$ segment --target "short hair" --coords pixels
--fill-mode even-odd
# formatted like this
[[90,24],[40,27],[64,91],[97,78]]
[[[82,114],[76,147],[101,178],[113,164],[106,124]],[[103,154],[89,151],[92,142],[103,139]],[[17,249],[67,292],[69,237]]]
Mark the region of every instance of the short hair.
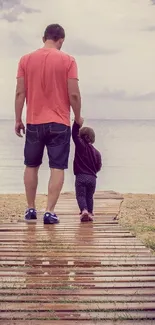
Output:
[[56,42],[61,39],[64,39],[65,37],[65,32],[63,28],[63,27],[58,24],[52,24],[47,26],[44,33],[44,37],[45,41],[48,40],[52,40]]
[[80,134],[80,136],[85,142],[93,144],[95,141],[95,133],[93,129],[89,127],[82,127],[80,130],[79,136]]

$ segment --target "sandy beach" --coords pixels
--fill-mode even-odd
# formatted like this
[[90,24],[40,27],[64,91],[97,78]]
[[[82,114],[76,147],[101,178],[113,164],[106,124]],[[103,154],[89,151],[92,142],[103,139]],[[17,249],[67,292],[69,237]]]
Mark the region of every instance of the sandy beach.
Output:
[[[124,200],[121,206],[119,217],[119,221],[124,227],[129,228],[131,232],[141,239],[145,245],[149,247],[155,251],[155,195],[143,194],[123,194]],[[8,195],[0,195],[0,219],[1,223],[16,222],[21,222],[23,219],[23,214],[25,210],[26,204],[25,195],[21,194],[13,194]],[[46,195],[38,195],[36,203],[38,211],[44,210],[46,206]]]
[[145,245],[155,251],[155,195],[145,194],[124,194],[124,202],[122,203],[119,217],[119,221],[123,226],[128,227],[129,227],[130,231],[133,233],[142,240]]

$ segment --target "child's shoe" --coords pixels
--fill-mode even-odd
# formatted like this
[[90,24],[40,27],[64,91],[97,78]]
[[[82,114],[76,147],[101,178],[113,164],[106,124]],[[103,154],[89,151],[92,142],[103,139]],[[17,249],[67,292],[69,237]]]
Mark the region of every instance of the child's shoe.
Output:
[[92,222],[93,220],[92,216],[89,214],[87,210],[84,210],[81,215],[81,222]]

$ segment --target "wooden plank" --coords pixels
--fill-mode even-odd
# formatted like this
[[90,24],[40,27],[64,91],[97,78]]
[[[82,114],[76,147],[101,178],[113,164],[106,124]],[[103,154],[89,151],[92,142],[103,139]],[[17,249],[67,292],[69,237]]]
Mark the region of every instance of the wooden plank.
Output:
[[149,250],[142,248],[129,248],[131,247],[121,248],[120,246],[116,247],[116,246],[111,247],[113,248],[106,246],[102,248],[101,246],[99,252],[98,251],[98,247],[81,247],[76,248],[70,247],[71,248],[66,247],[64,248],[63,246],[63,249],[55,246],[47,247],[36,247],[31,249],[28,247],[19,247],[21,246],[15,247],[6,247],[2,246],[4,247],[0,247],[0,255],[4,253],[8,254],[9,253],[18,252],[22,253],[23,252],[28,254],[32,253],[43,254],[44,252],[48,253],[57,252],[64,252],[75,253],[79,252],[90,253],[88,254],[97,252],[99,253],[104,255],[105,254],[113,254],[117,255],[122,253],[122,255],[124,254],[128,254],[128,255],[132,254],[133,256],[138,255],[144,255],[151,254]]
[[113,282],[97,283],[92,283],[92,282],[85,284],[87,283],[80,282],[80,283],[73,281],[75,282],[70,281],[66,282],[62,282],[60,278],[59,282],[47,283],[46,282],[42,283],[31,283],[26,280],[21,282],[19,280],[17,283],[13,282],[1,282],[0,284],[0,288],[6,289],[9,288],[23,288],[32,289],[36,290],[42,288],[60,289],[64,290],[62,289],[70,288],[70,290],[74,290],[74,288],[77,289],[81,287],[84,289],[94,289],[92,288],[96,287],[99,289],[120,288],[154,288],[155,286],[155,282],[133,282],[135,281],[129,282],[116,282],[118,281]]
[[[96,213],[99,211],[95,211],[95,220],[102,219],[102,221],[109,218],[110,219],[115,217],[117,213],[117,211],[116,211],[113,213],[107,213],[104,211],[99,215]],[[73,211],[73,209],[72,208],[72,212],[73,218],[72,216],[73,222],[76,218],[76,220],[80,220],[78,219],[80,218],[79,211]],[[37,213],[37,219],[38,217],[37,221],[39,221],[39,225],[43,219],[43,217],[44,211]],[[15,222],[12,222],[11,225],[16,224],[16,225],[25,224],[25,220],[23,219],[18,221],[15,220]],[[62,220],[68,220],[68,218],[71,218],[71,215],[68,216],[68,214],[65,215],[60,213],[59,215]],[[5,221],[7,222],[4,222],[5,225],[9,225],[10,223],[10,222]],[[12,220],[14,220],[13,218]]]
[[[84,223],[84,225],[78,220],[77,220],[76,224],[74,219],[74,223],[68,226],[67,222],[69,222],[67,219],[66,222],[55,225],[50,225],[53,228],[54,232],[56,231],[60,232],[65,230],[67,232],[73,232],[80,230],[84,233],[85,232],[89,230],[90,232],[94,232],[96,229],[99,232],[107,231],[112,232],[112,230],[116,231],[125,232],[130,232],[128,230],[120,226],[119,224],[111,222],[112,221],[108,220],[106,221],[111,223],[105,223],[105,225],[103,219],[99,222],[89,223],[89,229]],[[25,226],[8,227],[3,228],[5,227],[0,228],[0,234],[4,234],[4,233],[8,234],[16,232],[26,233],[28,231],[29,234],[33,233],[34,231],[39,234],[40,233],[44,233],[49,232],[49,226],[49,225],[45,225],[41,224],[40,227],[36,223],[32,223],[30,224],[25,224]]]
[[[33,228],[35,224],[36,229],[37,228],[44,228],[43,219],[43,215],[39,216],[37,214],[37,223],[33,224],[26,223],[24,219],[10,223],[10,222],[1,223],[0,225],[0,229],[3,228],[9,229],[11,227],[20,227]],[[98,223],[100,223],[103,227],[104,223],[105,222],[109,222],[113,221],[113,223],[119,224],[118,220],[115,219],[116,213],[112,214],[105,214],[104,213],[100,214],[94,215],[94,220],[93,224],[90,224],[89,227],[90,228],[94,226]],[[64,226],[70,227],[74,226],[69,222],[66,221],[74,220],[72,221],[75,222],[75,221],[79,223],[79,226],[82,224],[78,222],[80,221],[80,215],[78,214],[75,215],[73,212],[73,215],[59,215],[61,222],[59,225],[59,227]],[[84,225],[85,228],[89,226]],[[65,225],[64,223],[65,220]]]
[[154,296],[155,294],[155,287],[152,288],[148,287],[143,287],[135,288],[131,286],[132,287],[123,287],[117,288],[113,287],[109,288],[106,287],[101,289],[96,287],[92,288],[83,288],[79,287],[79,288],[75,287],[65,288],[60,287],[57,289],[46,288],[36,289],[35,290],[31,288],[27,289],[28,288],[18,288],[16,289],[15,287],[11,288],[4,289],[0,289],[0,295],[13,295],[11,294],[18,295],[33,295],[35,294],[39,296],[53,296],[67,297],[67,298],[71,296],[83,296],[92,297],[97,295],[100,296],[106,296],[108,300],[108,296],[115,295],[119,296],[122,295],[131,295],[129,296],[137,295],[135,296],[141,295],[145,295]]
[[19,302],[14,303],[8,302],[10,303],[4,302],[1,307],[1,311],[27,311],[25,310],[34,311],[47,311],[51,310],[56,311],[63,311],[67,312],[67,311],[71,312],[78,311],[103,311],[134,311],[134,310],[138,311],[142,310],[143,311],[154,311],[154,317],[155,315],[155,304],[152,302],[139,302],[141,303],[135,302],[119,302],[103,303],[95,302],[93,303],[89,302],[89,304],[82,302],[81,304],[80,302],[76,303],[46,303],[40,302],[39,304],[34,302],[30,303],[17,303]]
[[[105,216],[111,215],[109,216],[114,215],[119,213],[119,211],[118,207],[113,206],[111,208],[107,206],[103,207],[97,207],[98,212],[97,210],[95,213],[95,217],[100,216],[102,216],[107,215]],[[68,216],[80,217],[79,216],[79,210],[78,210],[73,206],[70,208],[63,208],[63,206],[58,209],[57,210],[57,214],[62,218],[67,215]],[[43,220],[43,215],[45,211],[45,209],[42,214],[42,218]],[[5,223],[4,220],[3,223]],[[19,220],[18,222],[20,222]]]
[[64,265],[63,264],[61,269],[60,270],[59,265],[55,265],[53,259],[53,264],[50,264],[49,261],[43,261],[42,265],[37,265],[33,264],[31,259],[30,259],[26,261],[23,261],[24,265],[21,266],[15,265],[11,267],[6,265],[1,265],[0,270],[2,272],[11,270],[10,271],[12,272],[17,271],[26,272],[28,276],[28,274],[32,274],[36,273],[40,274],[46,272],[50,274],[52,271],[52,274],[58,273],[63,274],[67,274],[70,272],[74,272],[74,274],[85,274],[87,277],[87,274],[91,275],[100,274],[105,271],[105,272],[109,272],[109,276],[111,272],[115,272],[117,275],[117,271],[124,272],[124,275],[128,270],[132,276],[132,273],[136,271],[140,271],[145,272],[145,276],[147,271],[154,271],[155,273],[155,266],[151,265],[144,265],[146,264],[140,265],[101,265],[101,263],[100,262],[98,266],[97,264],[92,262],[92,266],[90,269],[90,266],[81,264],[82,265],[75,265],[78,263],[72,263],[70,262]]
[[[19,238],[15,236],[15,234],[9,238],[9,233],[5,241],[5,238],[5,234],[4,234],[0,236],[1,242],[6,241],[9,242],[14,242],[14,241],[18,242],[22,241],[28,243],[28,239],[30,244],[30,242],[49,242],[52,240],[53,243],[60,243],[65,241],[70,242],[79,242],[80,244],[80,239],[83,240],[87,241],[90,236],[94,241],[95,237],[92,230],[92,232],[88,231],[89,237],[85,236],[85,234],[79,230],[74,234],[78,237],[76,238],[69,237],[71,238],[69,238],[65,236],[66,234],[65,230],[62,237],[58,236],[57,235],[56,230],[50,229],[54,231],[50,232],[52,231],[46,233],[46,237],[41,235],[35,236],[35,231],[33,235],[29,236],[29,232],[25,235],[20,236]],[[115,234],[114,236],[112,232],[111,235],[109,233],[107,237],[102,236],[95,240],[96,243],[107,242],[107,243],[112,241],[117,242],[123,242],[124,244],[132,241],[132,245],[135,243],[139,243],[139,246],[143,244],[137,239],[133,236],[127,237],[124,238],[123,234],[119,239],[118,235],[115,239]],[[52,233],[53,233],[53,237],[52,234]]]
[[[33,242],[36,245],[42,245],[42,246],[46,245],[46,244],[55,246],[63,248],[62,246],[63,244],[64,248],[68,245],[68,248],[71,244],[74,246],[80,243],[78,242],[76,238],[74,240],[73,236],[68,236],[68,242],[65,237],[63,242],[62,238],[64,238],[62,236],[60,241],[56,238],[48,238],[48,240],[47,241],[47,236],[43,236],[39,235],[40,236],[34,236],[30,237],[22,236],[17,239],[16,237],[12,238],[0,236],[1,242],[0,246],[4,246],[9,244],[10,242],[10,245],[17,245],[18,243],[22,245],[28,245],[26,244],[29,239],[29,243],[28,247],[30,248],[31,242],[34,246]],[[107,245],[111,244],[111,246],[117,245],[117,243],[119,247],[120,243],[123,246],[141,246],[142,248],[142,244],[135,240],[134,237],[127,237],[123,237],[126,235],[122,235],[122,237],[118,237],[121,235],[117,234],[116,234],[112,237],[107,237],[107,234],[104,234],[103,237],[85,237],[82,233],[80,238],[79,238],[81,247],[82,246],[93,246],[92,243],[94,240],[94,246],[98,246]],[[129,239],[130,238],[130,243],[128,239]],[[67,233],[66,236],[68,235]]]
[[47,261],[52,264],[53,263],[58,263],[58,266],[60,262],[65,263],[69,261],[71,261],[74,263],[86,263],[91,263],[92,261],[92,264],[96,262],[101,265],[115,263],[121,264],[123,263],[124,265],[132,262],[136,264],[141,264],[145,265],[149,264],[151,265],[155,265],[155,257],[151,256],[139,256],[133,257],[129,255],[124,256],[122,255],[117,256],[113,255],[105,255],[96,256],[92,254],[91,256],[88,254],[83,255],[74,253],[69,254],[69,253],[65,254],[63,250],[61,255],[58,253],[46,255],[45,253],[43,257],[42,256],[37,256],[37,254],[31,255],[31,253],[25,254],[14,254],[11,256],[0,256],[0,260],[1,262],[5,261],[26,261],[31,263],[32,259],[34,261],[34,265],[37,263],[42,263],[43,261]]
[[81,266],[70,265],[68,264],[62,267],[61,269],[53,264],[54,265],[44,265],[37,267],[38,266],[29,265],[25,265],[20,267],[18,266],[7,267],[2,265],[0,268],[0,271],[8,271],[10,270],[11,272],[16,271],[21,271],[30,273],[37,272],[41,273],[48,272],[57,272],[57,274],[60,272],[64,273],[67,272],[75,272],[85,274],[89,273],[90,274],[107,271],[110,272],[118,272],[116,271],[124,272],[131,271],[130,275],[131,273],[135,271],[144,271],[146,276],[146,271],[155,271],[155,266],[139,265],[124,266],[116,265],[104,265],[94,266],[92,265],[91,269],[89,266],[84,267],[83,265]]
[[[39,234],[40,233],[47,232],[46,227],[46,225],[42,225],[42,227],[38,227],[36,223],[35,226],[36,224],[35,228],[32,228],[32,223],[30,228],[30,226],[24,226],[18,227],[20,226],[15,227],[11,227],[7,229],[5,228],[1,228],[0,230],[0,234],[4,234],[5,233],[10,234],[10,232],[15,233],[13,232],[18,232],[24,234],[28,233],[26,232],[33,233],[35,229],[35,233]],[[120,227],[117,223],[113,223],[108,221],[108,222],[104,224],[104,222],[100,223],[93,223],[93,228],[89,228],[89,230],[93,231],[93,232],[98,230],[99,231],[113,231],[128,232],[128,233],[130,232],[125,229]],[[75,233],[75,231],[79,231],[82,226],[81,227],[81,223],[79,227],[79,223],[75,224],[75,223],[71,226],[66,226],[65,224],[57,227],[59,231],[66,231]],[[83,232],[87,229],[84,225],[81,231]],[[56,226],[53,225],[54,230],[56,230]]]
[[16,276],[25,277],[30,277],[34,276],[39,278],[49,276],[55,277],[61,276],[59,277],[72,275],[75,277],[92,277],[94,278],[107,276],[105,277],[120,277],[120,276],[124,277],[133,276],[131,277],[138,276],[144,277],[149,276],[154,277],[155,275],[155,268],[151,271],[148,269],[144,270],[133,270],[132,272],[132,269],[128,271],[124,270],[122,271],[118,269],[114,270],[107,270],[99,271],[86,269],[78,271],[76,269],[71,270],[71,269],[67,270],[50,268],[42,269],[31,269],[21,268],[10,270],[10,268],[7,268],[4,267],[0,268],[0,277],[3,276],[10,276],[12,277]]
[[18,258],[22,257],[23,258],[31,257],[38,258],[42,257],[44,253],[44,258],[53,258],[58,257],[56,258],[62,257],[62,251],[65,258],[66,257],[72,257],[74,258],[79,257],[83,258],[84,257],[90,257],[91,254],[91,258],[98,258],[98,257],[103,259],[108,257],[110,260],[110,258],[115,259],[115,260],[119,258],[123,259],[137,258],[135,259],[146,260],[150,257],[152,261],[153,259],[150,253],[151,252],[147,253],[147,252],[139,254],[137,251],[136,253],[130,252],[118,252],[112,251],[114,252],[103,251],[87,252],[80,250],[82,251],[72,251],[64,250],[60,251],[53,251],[55,250],[50,251],[44,250],[44,252],[40,252],[36,251],[35,252],[31,251],[15,251],[17,252],[12,251],[8,252],[9,251],[1,251],[0,253],[0,257],[1,261],[5,256],[5,259],[9,259]]
[[86,241],[83,244],[83,240],[77,247],[76,242],[76,241],[72,242],[72,244],[70,247],[69,243],[63,242],[65,243],[59,242],[60,243],[53,241],[54,242],[48,241],[50,242],[44,241],[41,242],[36,240],[35,245],[32,246],[31,243],[19,241],[15,242],[6,242],[0,243],[0,249],[6,248],[9,249],[14,248],[34,250],[47,249],[57,249],[68,248],[74,250],[82,249],[85,250],[93,249],[94,250],[98,249],[99,247],[102,249],[114,249],[125,250],[129,249],[134,250],[139,250],[150,251],[150,250],[140,243],[136,241],[133,241],[133,240],[129,242],[121,241],[118,239],[117,243],[116,241],[112,242],[112,240],[107,241],[107,240],[103,241],[103,243],[98,243],[98,241],[94,240],[94,244],[90,243]]
[[81,249],[77,250],[71,249],[58,249],[53,247],[50,249],[51,248],[39,249],[35,248],[37,249],[31,251],[28,249],[6,249],[0,250],[0,256],[2,257],[7,256],[14,257],[18,256],[29,257],[30,255],[36,257],[42,257],[44,254],[44,257],[51,257],[54,255],[61,256],[60,253],[62,251],[65,257],[68,256],[68,257],[72,256],[74,257],[76,256],[87,257],[91,255],[92,256],[97,257],[101,256],[106,257],[104,256],[113,257],[111,256],[118,257],[138,257],[147,258],[152,256],[150,252],[151,251],[139,250],[134,250],[109,249],[100,249],[100,251],[97,250],[99,249],[92,250],[94,249],[85,249],[87,250]]
[[125,276],[127,277],[121,276],[116,276],[118,277],[112,276],[97,276],[99,277],[93,276],[86,276],[88,277],[82,276],[78,276],[71,273],[70,275],[66,275],[66,276],[62,275],[58,275],[54,277],[45,275],[41,277],[42,276],[36,277],[31,275],[29,276],[26,275],[21,277],[19,276],[2,276],[0,277],[0,281],[1,283],[8,282],[12,282],[16,283],[21,282],[25,282],[26,284],[33,283],[36,285],[52,284],[63,283],[65,286],[65,283],[75,284],[76,280],[76,284],[87,285],[91,285],[91,281],[93,285],[99,284],[104,282],[108,283],[117,282],[123,283],[124,281],[125,283],[132,282],[139,282],[137,283],[144,282],[150,283],[153,282],[155,286],[155,275],[153,276]]
[[128,320],[145,320],[154,320],[155,318],[155,311],[131,311],[123,312],[125,311],[104,312],[100,311],[94,312],[88,311],[80,311],[72,312],[68,311],[68,312],[63,311],[53,312],[55,311],[47,312],[36,312],[22,311],[16,312],[1,312],[0,315],[0,319],[14,320],[18,319],[25,320],[37,319],[48,320],[55,320],[55,325],[57,320],[73,320],[93,320],[97,322],[99,319],[99,321],[104,320],[118,320],[126,318]]
[[[88,236],[85,236],[85,233],[79,230],[73,234],[77,236],[74,239],[73,236],[67,237],[66,238],[66,233],[64,230],[61,238],[59,232],[58,236],[56,230],[52,229],[50,230],[53,230],[53,237],[51,232],[47,232],[46,235],[42,236],[41,234],[36,235],[35,232],[30,236],[29,233],[23,234],[19,236],[19,238],[15,236],[15,232],[13,236],[12,235],[11,237],[9,233],[6,237],[6,234],[0,235],[1,242],[6,241],[10,242],[14,242],[16,238],[16,242],[18,242],[22,241],[28,243],[28,239],[31,242],[39,242],[43,241],[44,242],[48,242],[52,241],[54,243],[60,243],[63,241],[76,242],[74,243],[79,242],[80,244],[80,239],[86,241],[90,238],[94,240],[95,240],[96,244],[98,241],[99,243],[104,242],[109,242],[113,240],[114,240],[114,244],[118,239],[118,242],[123,242],[128,244],[128,242],[132,241],[132,244],[136,243],[140,243],[138,244],[141,245],[143,244],[137,239],[133,236],[127,233],[128,234],[121,234],[120,238],[117,233],[115,234],[111,233],[104,233],[104,235],[100,235],[100,237],[96,237],[99,235],[94,236],[93,231],[88,231]],[[4,239],[6,238],[7,240]]]
[[1,260],[0,263],[0,267],[7,266],[12,266],[10,267],[19,266],[23,266],[40,267],[44,266],[55,267],[69,267],[74,265],[76,267],[98,267],[102,265],[106,267],[110,266],[109,265],[118,267],[118,266],[122,267],[122,266],[126,267],[127,266],[151,266],[155,267],[155,263],[148,260],[149,261],[144,260],[138,261],[131,260],[129,261],[123,260],[125,261],[120,261],[116,260],[116,261],[111,260],[103,261],[98,261],[88,260],[90,261],[82,260],[78,260],[70,259],[69,261],[69,257],[66,261],[64,260],[60,261],[60,260],[41,260],[43,261],[35,260],[34,260],[30,258],[26,260]]
[[113,295],[93,296],[85,296],[71,295],[70,297],[66,296],[66,297],[60,295],[56,296],[50,295],[46,296],[38,295],[32,294],[34,295],[11,295],[13,294],[5,296],[7,295],[0,296],[0,302],[27,302],[25,303],[32,302],[43,302],[48,303],[46,302],[54,303],[58,303],[56,302],[63,303],[70,303],[77,302],[75,303],[90,302],[107,302],[108,299],[108,302],[125,302],[123,303],[129,302],[127,303],[134,302],[155,302],[155,294],[153,295],[118,295]]
[[[102,215],[98,215],[94,216],[94,222],[89,224],[89,226],[86,226],[86,224],[82,225],[80,221],[80,215],[60,216],[59,214],[60,220],[61,218],[59,225],[52,225],[56,228],[55,226],[57,226],[57,228],[73,228],[73,226],[80,228],[86,229],[87,228],[91,229],[99,226],[104,227],[108,226],[108,223],[112,224],[112,226],[116,226],[121,227],[121,226],[118,221],[118,220],[115,219],[115,215],[106,215],[100,214]],[[44,225],[43,220],[43,218],[37,217],[37,218],[36,222],[32,223],[28,223],[24,221],[16,223],[12,222],[10,225],[5,223],[1,223],[0,225],[0,229],[1,231],[6,230],[17,228],[29,229],[30,230],[34,229],[34,228],[39,230],[48,229],[47,225]],[[124,227],[122,227],[122,229],[127,229]],[[71,224],[70,221],[74,221]]]
[[[81,236],[84,234],[86,238],[91,236],[92,234],[93,238],[100,237],[102,234],[104,239],[104,235],[109,234],[109,236],[112,236],[113,233],[113,237],[117,236],[122,234],[122,238],[124,236],[133,237],[133,238],[135,237],[128,232],[123,229],[119,229],[112,227],[107,227],[102,230],[102,229],[99,231],[96,229],[92,231],[89,232],[85,230],[86,233],[85,235],[84,230],[82,231],[81,232]],[[0,236],[4,237],[4,236],[8,237],[9,236],[13,237],[14,236],[17,234],[24,237],[26,236],[32,238],[30,237],[34,236],[34,231],[30,230],[28,236],[27,235],[27,230],[25,229],[24,231],[20,230],[14,230],[10,229],[10,231],[2,231],[0,232]],[[59,229],[56,233],[58,234],[56,235],[63,234],[64,237],[64,233],[65,234],[71,237],[74,235],[75,235],[75,229]],[[47,232],[45,230],[39,231],[36,230],[35,232],[35,236],[37,237],[42,236],[47,236]],[[78,228],[77,231],[80,231]],[[55,234],[53,231],[53,235]]]
[[[44,318],[44,322],[41,320],[19,320],[14,321],[14,320],[9,321],[5,321],[5,325],[40,325],[44,324],[49,325],[72,325],[113,325],[135,325],[134,321],[132,320],[104,320],[104,319],[100,321],[101,320],[73,320],[75,321],[70,320],[64,321],[66,320],[45,320]],[[146,320],[137,321],[136,319],[136,325],[146,325]],[[150,320],[147,320],[147,325],[154,325],[154,321]],[[4,321],[0,321],[0,324],[4,324]]]
[[[101,234],[102,233],[94,233],[93,235],[87,232],[86,234],[81,234],[81,238],[83,236],[85,236],[85,240],[89,238],[92,240],[92,238],[103,238],[101,239],[108,238],[135,238],[130,233],[118,232],[114,233],[112,232],[106,232],[105,230],[105,232]],[[4,239],[12,240],[17,239],[17,237],[16,233],[6,234],[6,233],[0,235],[1,239],[1,241]],[[26,240],[28,241],[29,239],[31,240],[35,239],[33,233],[30,237],[30,233],[28,236],[24,236],[24,234],[20,233],[18,233],[18,237],[21,239]],[[65,235],[69,238],[67,239],[71,239],[75,237],[75,235],[74,233],[68,234],[70,233],[65,232]],[[41,239],[47,238],[47,233],[41,233],[43,234],[38,234],[38,237],[43,238]],[[62,232],[57,232],[57,236],[64,236],[64,232],[60,231]],[[37,237],[37,234],[36,235]],[[53,235],[54,237],[54,234]]]
[[[112,215],[112,216],[109,214],[105,216],[102,214],[98,215],[97,214],[94,218],[93,224],[89,225],[89,229],[90,228],[94,226],[99,226],[99,225],[103,226],[110,225],[110,224],[114,226],[119,224],[117,219],[115,219],[116,215]],[[46,229],[47,227],[43,222],[43,217],[41,218],[37,218],[37,221],[34,221],[34,223],[29,224],[20,220],[16,221],[17,220],[11,220],[10,227],[22,227],[22,225],[28,229],[32,229],[34,227],[37,229]],[[71,214],[66,218],[65,219],[65,215],[61,217],[59,225],[59,227],[72,227],[75,225],[76,228],[82,227],[80,220],[80,216],[79,216]],[[9,222],[8,224],[2,221],[1,223],[1,227],[8,228],[9,230]],[[84,227],[86,228],[85,224]],[[54,224],[53,227],[55,227]],[[72,220],[72,224],[71,222]]]

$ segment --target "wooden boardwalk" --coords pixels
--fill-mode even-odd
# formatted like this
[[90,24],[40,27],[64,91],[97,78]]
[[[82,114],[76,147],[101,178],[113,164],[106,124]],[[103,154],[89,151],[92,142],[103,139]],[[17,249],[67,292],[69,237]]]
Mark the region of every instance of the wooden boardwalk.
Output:
[[60,216],[61,224],[54,226],[44,226],[40,216],[36,225],[28,225],[23,223],[0,224],[0,324],[10,325],[54,325],[89,325],[94,324],[105,325],[142,325],[155,324],[155,258],[143,244],[126,230],[122,228],[114,218],[119,212],[121,197],[112,193],[98,193],[95,200],[96,214],[94,224],[80,224],[77,206],[73,195],[62,195],[57,210]]

